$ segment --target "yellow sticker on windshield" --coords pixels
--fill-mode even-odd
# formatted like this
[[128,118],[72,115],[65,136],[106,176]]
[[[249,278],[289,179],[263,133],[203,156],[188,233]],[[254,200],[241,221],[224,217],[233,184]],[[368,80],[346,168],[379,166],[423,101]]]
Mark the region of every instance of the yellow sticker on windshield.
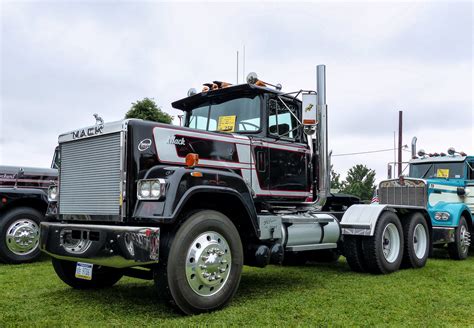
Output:
[[233,115],[229,116],[220,116],[218,120],[218,131],[227,132],[234,132],[235,130],[236,115]]
[[440,178],[448,178],[449,176],[449,169],[437,169],[437,177]]

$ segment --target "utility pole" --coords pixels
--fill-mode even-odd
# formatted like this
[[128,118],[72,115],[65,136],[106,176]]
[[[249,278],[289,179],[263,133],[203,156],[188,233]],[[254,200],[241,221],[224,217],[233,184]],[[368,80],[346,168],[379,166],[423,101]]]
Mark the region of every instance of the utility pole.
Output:
[[402,173],[402,141],[403,121],[403,111],[399,111],[399,124],[398,147],[398,175],[399,177]]

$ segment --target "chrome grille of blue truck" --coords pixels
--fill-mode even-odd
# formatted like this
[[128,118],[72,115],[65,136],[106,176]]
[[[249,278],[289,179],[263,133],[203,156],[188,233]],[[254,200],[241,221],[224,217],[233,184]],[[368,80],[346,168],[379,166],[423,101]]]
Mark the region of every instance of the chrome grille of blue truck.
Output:
[[379,187],[379,204],[385,204],[398,205],[420,207],[426,207],[427,201],[427,195],[426,184],[422,183],[418,183],[417,185],[410,184],[402,185],[394,185],[397,183],[392,181],[392,183],[388,183],[384,182]]
[[61,162],[59,184],[59,214],[64,215],[101,215],[116,216],[120,215],[121,171],[121,133],[117,132],[89,138],[62,143],[60,147],[61,155]]

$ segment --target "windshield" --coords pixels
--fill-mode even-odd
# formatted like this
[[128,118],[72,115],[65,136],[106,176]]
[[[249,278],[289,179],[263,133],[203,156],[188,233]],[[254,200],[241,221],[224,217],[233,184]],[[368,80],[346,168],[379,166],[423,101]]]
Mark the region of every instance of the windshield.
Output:
[[252,96],[235,98],[219,102],[215,100],[202,104],[198,107],[187,112],[186,126],[200,130],[226,132],[254,132],[260,130],[260,98],[257,94]]
[[415,178],[464,178],[464,171],[463,173],[464,163],[462,162],[437,162],[435,163],[428,163],[410,164],[410,171],[409,176]]

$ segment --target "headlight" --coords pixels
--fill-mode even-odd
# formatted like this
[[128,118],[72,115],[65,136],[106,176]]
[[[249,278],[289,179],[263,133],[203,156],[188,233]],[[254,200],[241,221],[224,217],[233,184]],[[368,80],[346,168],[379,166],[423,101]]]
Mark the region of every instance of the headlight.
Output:
[[144,198],[148,198],[150,195],[150,182],[146,181],[143,181],[139,186],[139,196],[143,197]]
[[165,187],[166,183],[164,179],[148,179],[146,180],[139,180],[137,186],[137,198],[141,200],[157,200],[163,197],[165,192]]
[[151,196],[155,198],[159,198],[161,194],[161,184],[158,182],[152,182],[151,185]]
[[58,189],[56,185],[53,185],[48,188],[48,201],[51,202],[57,201],[57,199]]
[[450,216],[451,215],[447,212],[436,212],[435,215],[435,220],[441,221],[445,221],[449,220]]

